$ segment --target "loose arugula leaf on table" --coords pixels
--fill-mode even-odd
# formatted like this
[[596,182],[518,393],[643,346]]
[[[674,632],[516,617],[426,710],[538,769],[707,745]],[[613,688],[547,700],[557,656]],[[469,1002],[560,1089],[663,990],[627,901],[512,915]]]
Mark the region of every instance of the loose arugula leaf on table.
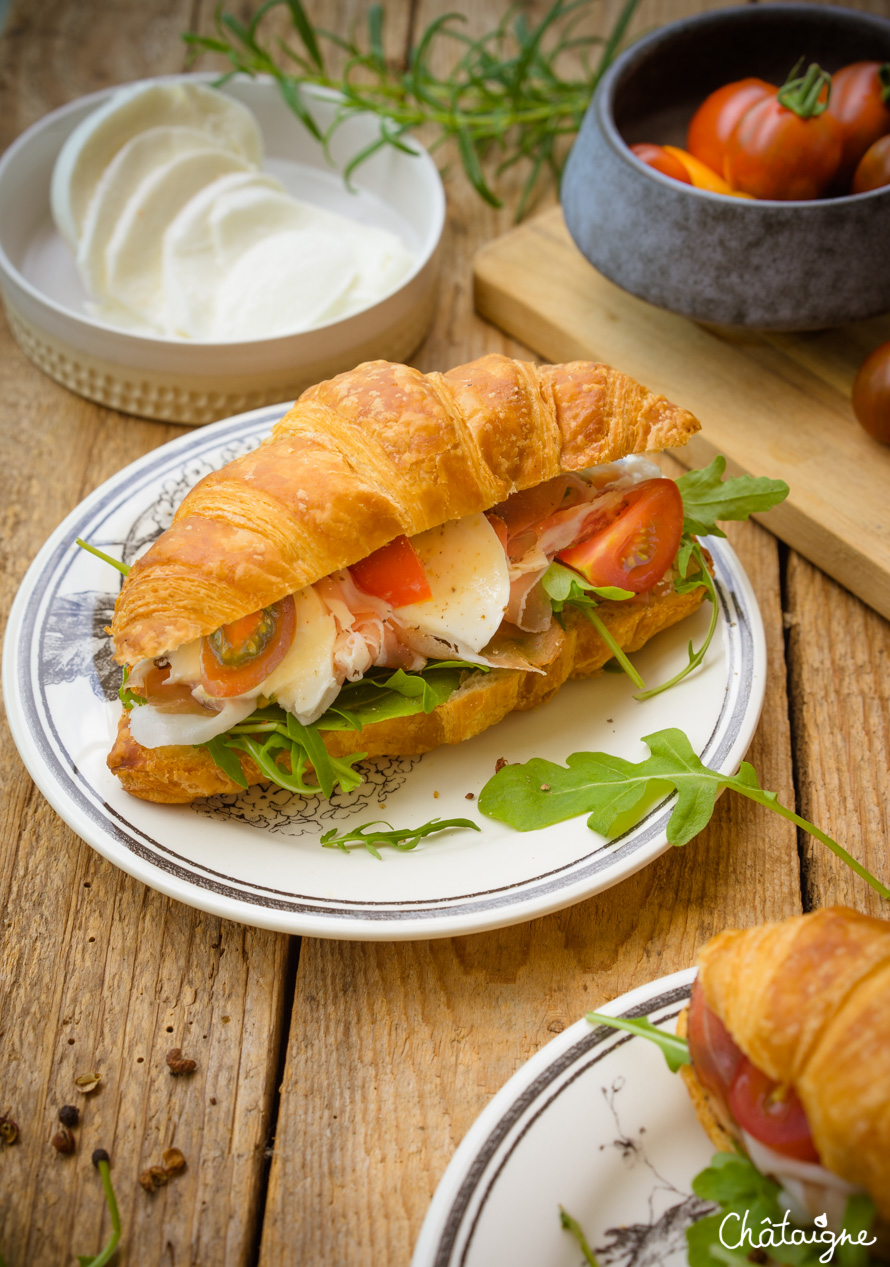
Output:
[[[326,848],[337,848],[347,853],[362,846],[377,859],[381,858],[377,845],[391,846],[402,851],[412,851],[422,839],[431,834],[453,829],[464,829],[481,830],[478,824],[466,818],[444,819],[435,818],[417,828],[394,829],[384,820],[377,820],[340,832],[335,828],[321,835],[321,845]],[[380,823],[389,830],[379,830]]]
[[537,757],[525,763],[506,765],[484,785],[478,803],[480,811],[523,832],[540,828],[586,813],[588,827],[608,837],[617,821],[636,812],[647,799],[672,789],[678,797],[667,824],[667,841],[676,846],[685,845],[705,827],[713,814],[718,794],[726,787],[776,812],[818,839],[884,898],[890,898],[890,891],[831,837],[779,802],[776,793],[761,788],[754,768],[742,761],[737,775],[726,775],[703,765],[684,732],[674,727],[643,737],[651,756],[638,764],[603,752],[579,752],[569,756],[565,767]]
[[586,1013],[586,1019],[591,1025],[601,1024],[614,1029],[625,1030],[637,1036],[646,1038],[656,1044],[662,1052],[670,1070],[675,1073],[682,1066],[690,1063],[688,1042],[683,1038],[661,1029],[653,1024],[646,1018],[636,1018],[614,1017],[594,1012]]
[[550,601],[553,612],[559,618],[567,605],[577,610],[592,623],[622,669],[640,689],[646,685],[594,609],[598,606],[596,598],[614,601],[621,601],[634,597],[633,591],[610,586],[598,587],[585,580],[582,576],[564,565],[554,561],[545,573],[541,583]]

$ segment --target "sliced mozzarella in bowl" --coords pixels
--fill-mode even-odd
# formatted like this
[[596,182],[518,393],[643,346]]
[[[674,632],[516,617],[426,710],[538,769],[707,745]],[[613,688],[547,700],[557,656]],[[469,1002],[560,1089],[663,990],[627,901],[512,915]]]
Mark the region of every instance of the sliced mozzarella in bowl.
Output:
[[445,524],[413,537],[412,542],[423,564],[432,594],[432,600],[396,608],[395,617],[400,624],[444,640],[461,644],[477,653],[495,636],[506,609],[510,588],[507,559],[497,535],[483,514],[475,514]]
[[262,136],[254,115],[237,100],[200,83],[180,82],[160,82],[123,89],[80,123],[65,142],[53,171],[51,197],[53,216],[60,231],[72,249],[76,249],[93,195],[105,170],[124,145],[140,132],[167,125],[195,128],[210,137],[214,145],[239,155],[251,166],[260,166],[263,156]]
[[206,742],[244,720],[255,709],[255,700],[239,698],[225,701],[218,712],[208,712],[204,715],[187,713],[169,713],[149,704],[134,707],[130,713],[130,733],[137,743],[146,748],[156,748],[171,745],[193,745]]
[[224,175],[250,169],[246,161],[221,149],[208,149],[180,156],[161,167],[137,189],[120,217],[106,249],[105,258],[106,281],[105,294],[137,315],[159,317],[163,310],[162,241],[168,225],[185,204],[207,185]]
[[219,284],[217,294],[217,315],[212,336],[217,339],[250,339],[288,334],[307,329],[320,320],[329,306],[348,290],[356,274],[352,251],[331,234],[314,229],[280,232],[256,242],[243,253]]
[[[162,286],[165,299],[165,325],[169,333],[195,338],[211,338],[216,318],[218,284],[240,251],[262,237],[283,227],[293,227],[307,218],[296,211],[297,205],[287,195],[281,182],[271,175],[257,172],[237,172],[220,177],[195,195],[170,222],[162,238]],[[240,245],[235,249],[236,236],[225,230],[226,219],[236,219],[241,237]]]
[[122,147],[100,179],[86,215],[77,251],[77,264],[87,290],[93,294],[101,294],[105,286],[105,252],[119,219],[144,182],[154,179],[156,172],[175,159],[209,149],[216,149],[211,138],[197,129],[182,127],[158,127],[139,134]]

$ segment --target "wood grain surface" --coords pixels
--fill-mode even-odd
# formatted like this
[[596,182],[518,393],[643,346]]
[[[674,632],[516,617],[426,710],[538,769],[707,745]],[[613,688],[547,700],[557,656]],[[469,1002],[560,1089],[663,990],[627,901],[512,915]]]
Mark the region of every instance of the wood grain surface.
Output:
[[[609,892],[564,912],[511,929],[453,940],[387,945],[291,939],[221,921],[166,899],[119,872],[76,838],[35,790],[11,743],[4,718],[0,754],[0,1106],[20,1124],[20,1142],[0,1149],[0,1252],[9,1267],[72,1263],[74,1254],[96,1253],[110,1230],[91,1151],[108,1148],[125,1227],[117,1262],[136,1265],[280,1264],[406,1267],[432,1192],[454,1149],[486,1101],[532,1053],[592,1005],[691,962],[698,945],[726,924],[747,925],[836,899],[875,910],[868,889],[767,810],[725,796],[707,832]],[[887,870],[890,626],[753,523],[729,533],[761,602],[770,654],[766,711],[749,755],[766,786],[822,824],[879,872]],[[123,465],[184,430],[119,415],[72,396],[29,364],[0,320],[0,432],[3,438],[0,610],[6,613],[20,578],[46,536],[85,494]],[[48,110],[106,84],[185,68],[181,31],[212,28],[208,0],[121,0],[113,5],[71,0],[13,0],[0,41],[0,147]],[[473,313],[471,263],[476,248],[509,228],[511,212],[482,205],[452,165],[442,290],[434,327],[415,361],[423,369],[444,368],[491,350],[532,355]],[[392,0],[386,31],[388,56],[403,57],[410,35],[445,10],[462,6],[477,33],[502,16],[503,4]],[[188,1169],[152,1196],[139,1187],[139,1174],[173,1144],[183,1150]],[[49,1144],[62,1103],[77,1103],[83,1114],[74,1157],[60,1157]],[[702,0],[642,0],[635,31],[711,6]],[[367,13],[359,0],[309,4],[315,19],[341,31]],[[172,1078],[163,1056],[177,1045],[198,1063],[194,1075]],[[95,1068],[103,1080],[89,1098],[75,1091],[74,1078]],[[608,0],[594,13],[603,30],[614,20],[619,0]]]

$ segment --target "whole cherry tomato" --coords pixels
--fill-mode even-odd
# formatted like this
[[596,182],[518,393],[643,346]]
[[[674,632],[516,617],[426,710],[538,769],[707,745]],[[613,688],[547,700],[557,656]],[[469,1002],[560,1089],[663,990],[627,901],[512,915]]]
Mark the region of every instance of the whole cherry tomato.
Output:
[[725,155],[725,175],[732,187],[762,199],[805,200],[817,198],[826,191],[837,171],[842,149],[842,132],[837,120],[826,113],[826,90],[830,88],[830,76],[813,63],[803,77],[790,79],[777,93],[756,103],[739,120],[729,140]]
[[693,184],[685,168],[675,157],[667,152],[662,146],[648,143],[638,143],[630,147],[632,151],[640,160],[663,174],[688,184]]
[[890,132],[890,63],[858,62],[842,68],[833,75],[827,113],[836,119],[842,130],[842,155],[835,182],[841,192],[846,192],[850,179],[860,160],[875,140]]
[[746,78],[725,85],[710,94],[699,107],[691,120],[687,134],[687,150],[720,176],[724,176],[724,156],[727,143],[741,116],[757,102],[777,92],[777,88],[758,78]]
[[890,341],[876,348],[862,364],[855,378],[852,390],[852,404],[855,415],[865,430],[875,439],[885,444],[890,444]]
[[890,134],[876,140],[865,153],[856,168],[852,181],[851,192],[857,194],[890,185]]

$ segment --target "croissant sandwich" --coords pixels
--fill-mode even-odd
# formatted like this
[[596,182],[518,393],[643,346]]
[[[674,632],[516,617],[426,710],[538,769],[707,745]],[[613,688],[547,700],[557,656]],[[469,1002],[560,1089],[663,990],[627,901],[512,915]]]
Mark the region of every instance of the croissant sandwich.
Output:
[[881,1224],[875,1229],[883,1238],[890,1219],[890,924],[837,906],[744,931],[725,931],[710,941],[699,955],[699,971],[684,1022],[692,1064],[682,1070],[699,1118],[718,1150],[743,1149],[757,1168],[782,1186],[793,1216],[802,1221],[824,1215],[837,1226],[851,1194],[864,1193],[873,1201]]
[[[382,361],[368,363],[308,390],[257,449],[205,478],[183,499],[171,526],[133,566],[121,589],[111,628],[116,659],[125,667],[124,713],[108,763],[129,792],[152,801],[182,802],[268,779],[305,793],[354,788],[362,779],[352,766],[364,756],[416,754],[473,736],[511,712],[544,702],[570,677],[594,673],[619,649],[633,650],[698,607],[706,593],[701,586],[677,593],[672,582],[683,517],[680,493],[643,454],[684,443],[699,427],[693,416],[606,366],[584,362],[542,367],[493,354],[440,375]],[[543,578],[557,557],[597,592],[596,622],[568,606],[557,621]]]

